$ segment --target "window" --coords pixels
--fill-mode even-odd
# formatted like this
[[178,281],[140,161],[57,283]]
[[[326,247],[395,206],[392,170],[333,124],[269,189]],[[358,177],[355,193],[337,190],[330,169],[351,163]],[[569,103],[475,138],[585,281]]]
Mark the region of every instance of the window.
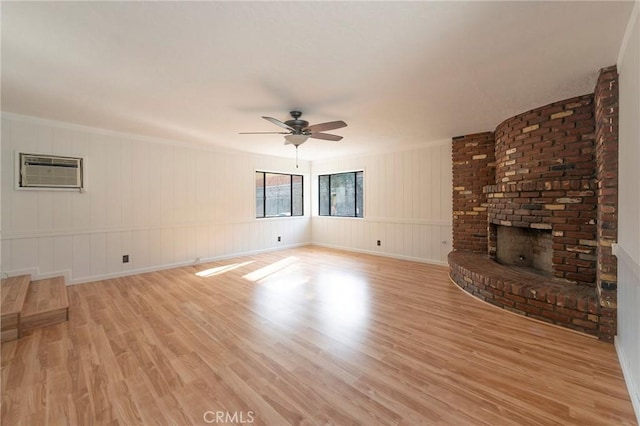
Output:
[[319,215],[324,216],[359,217],[363,217],[363,208],[364,180],[363,171],[353,172],[324,175],[319,175]]
[[262,172],[256,171],[256,218],[294,216],[303,216],[303,176],[296,175]]

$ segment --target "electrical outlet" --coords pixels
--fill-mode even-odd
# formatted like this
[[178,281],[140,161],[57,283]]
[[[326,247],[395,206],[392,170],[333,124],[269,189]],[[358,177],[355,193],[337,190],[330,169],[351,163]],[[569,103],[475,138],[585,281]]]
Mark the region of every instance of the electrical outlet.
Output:
[[377,240],[377,246],[381,246],[381,240]]
[[123,255],[122,260],[123,263],[128,263],[129,261],[129,255]]
[[278,242],[281,242],[281,236],[278,236],[277,239]]

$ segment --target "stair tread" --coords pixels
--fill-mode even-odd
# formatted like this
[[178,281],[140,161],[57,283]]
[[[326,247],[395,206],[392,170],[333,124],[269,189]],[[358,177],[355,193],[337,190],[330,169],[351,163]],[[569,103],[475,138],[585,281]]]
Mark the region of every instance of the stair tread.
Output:
[[22,318],[40,314],[61,309],[67,309],[69,305],[66,287],[63,276],[49,279],[45,279],[31,282],[22,313]]
[[15,314],[19,313],[23,308],[30,284],[31,278],[29,275],[22,275],[20,276],[10,277],[2,280],[0,285],[1,299],[0,311],[2,315]]

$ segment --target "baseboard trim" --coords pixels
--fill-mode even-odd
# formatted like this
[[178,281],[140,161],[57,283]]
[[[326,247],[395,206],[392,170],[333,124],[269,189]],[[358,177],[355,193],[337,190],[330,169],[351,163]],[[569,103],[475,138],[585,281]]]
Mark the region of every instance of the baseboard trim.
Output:
[[431,264],[441,266],[446,266],[449,264],[445,261],[441,261],[437,260],[420,258],[416,257],[376,251],[370,250],[359,249],[350,247],[335,245],[321,243],[312,242],[310,245],[346,251],[371,255],[411,261],[422,263]]
[[31,276],[31,281],[33,281],[45,279],[49,279],[61,276],[65,277],[65,282],[68,283],[71,281],[71,270],[63,270],[44,273],[40,273],[38,266],[33,268],[28,268],[3,272],[3,276],[5,274],[10,277],[14,276],[27,275]]

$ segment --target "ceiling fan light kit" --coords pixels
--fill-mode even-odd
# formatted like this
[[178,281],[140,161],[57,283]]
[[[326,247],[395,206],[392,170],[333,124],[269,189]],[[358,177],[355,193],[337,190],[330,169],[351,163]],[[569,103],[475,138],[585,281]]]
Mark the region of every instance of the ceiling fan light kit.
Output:
[[243,132],[240,134],[281,134],[285,135],[285,145],[290,144],[296,146],[296,167],[298,167],[297,160],[297,148],[309,138],[333,141],[340,141],[343,137],[322,132],[329,130],[334,130],[348,126],[344,121],[336,121],[321,123],[310,126],[308,121],[300,119],[302,112],[298,111],[290,111],[291,119],[283,122],[275,118],[264,116],[262,118],[282,128],[287,130],[287,132]]
[[284,136],[285,140],[285,144],[291,144],[297,147],[303,143],[310,137],[309,135],[301,134],[289,134]]

